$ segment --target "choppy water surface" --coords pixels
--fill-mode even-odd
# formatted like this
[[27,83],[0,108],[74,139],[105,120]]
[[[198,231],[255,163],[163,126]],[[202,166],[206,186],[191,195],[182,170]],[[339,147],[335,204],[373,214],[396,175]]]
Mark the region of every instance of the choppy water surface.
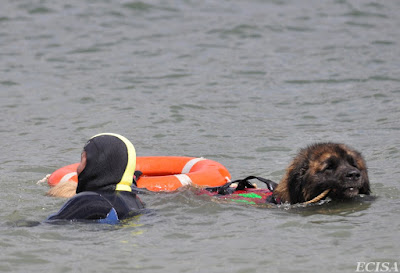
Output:
[[[399,229],[400,225],[399,133],[400,103],[400,1],[160,1],[154,0],[142,2],[105,0],[65,1],[2,1],[0,12],[0,128],[1,143],[0,164],[1,199],[0,222],[0,272],[236,272],[355,272],[358,262],[381,262],[400,263]],[[34,183],[58,167],[78,161],[83,144],[92,135],[106,131],[123,134],[133,141],[139,155],[169,155],[202,156],[221,162],[229,169],[234,179],[255,174],[278,181],[289,161],[301,147],[316,141],[339,141],[361,150],[368,164],[375,201],[361,199],[345,204],[330,203],[310,208],[269,209],[211,202],[188,191],[178,193],[141,196],[153,212],[118,226],[76,224],[56,226],[41,223],[49,214],[57,211],[66,200],[45,197],[46,186]]]

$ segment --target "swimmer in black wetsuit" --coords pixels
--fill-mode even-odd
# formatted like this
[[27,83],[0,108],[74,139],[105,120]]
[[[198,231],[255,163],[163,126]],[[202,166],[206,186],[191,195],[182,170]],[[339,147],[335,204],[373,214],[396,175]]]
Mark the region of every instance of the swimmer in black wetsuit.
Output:
[[132,191],[132,187],[134,172],[136,165],[136,156],[135,149],[131,142],[121,135],[107,133],[94,136],[86,143],[81,156],[81,162],[77,169],[78,177],[77,194],[65,203],[59,212],[48,217],[47,221],[60,220],[92,220],[105,223],[116,223],[120,220],[140,214],[144,206],[140,199]]

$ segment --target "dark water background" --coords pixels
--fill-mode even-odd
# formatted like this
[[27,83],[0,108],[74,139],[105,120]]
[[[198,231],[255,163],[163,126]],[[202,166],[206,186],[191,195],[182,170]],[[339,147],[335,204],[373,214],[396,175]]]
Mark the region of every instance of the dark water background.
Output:
[[[400,263],[400,180],[399,176],[400,82],[400,1],[347,1],[243,0],[167,1],[152,0],[143,2],[104,0],[64,1],[34,0],[7,1],[0,3],[0,181],[2,188],[0,195],[0,272],[355,272],[358,262],[381,262]],[[317,141],[343,142],[361,151],[367,162],[375,201],[359,200],[345,204],[329,204],[303,209],[269,209],[214,203],[194,195],[192,191],[141,197],[157,214],[142,216],[118,226],[75,224],[60,226],[38,224],[58,209],[66,200],[45,197],[46,185],[36,185],[36,181],[60,167],[78,161],[83,144],[90,136],[102,132],[121,133],[133,142],[139,156],[162,155],[203,156],[223,163],[235,178],[258,175],[278,181],[290,160],[300,148]]]

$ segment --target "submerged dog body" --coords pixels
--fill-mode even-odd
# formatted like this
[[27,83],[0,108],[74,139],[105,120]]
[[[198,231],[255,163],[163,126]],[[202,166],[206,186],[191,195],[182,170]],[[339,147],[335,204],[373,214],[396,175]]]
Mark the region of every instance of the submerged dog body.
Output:
[[292,204],[305,202],[317,196],[326,190],[330,190],[328,196],[333,199],[348,199],[356,196],[360,194],[370,195],[370,187],[366,164],[361,154],[355,150],[343,144],[331,143],[316,143],[301,150],[288,167],[284,176],[274,191],[274,197],[282,203],[287,202]]

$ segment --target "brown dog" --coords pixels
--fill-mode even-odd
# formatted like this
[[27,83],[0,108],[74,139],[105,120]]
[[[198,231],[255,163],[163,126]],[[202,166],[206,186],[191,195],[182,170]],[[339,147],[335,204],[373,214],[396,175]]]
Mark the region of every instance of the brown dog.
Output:
[[353,149],[343,144],[331,143],[319,143],[309,146],[301,150],[286,170],[286,173],[279,184],[274,190],[273,194],[276,200],[281,203],[288,202],[292,204],[307,202],[325,191],[329,190],[328,196],[333,199],[348,199],[356,196],[360,194],[370,195],[370,187],[366,164],[361,154]]

